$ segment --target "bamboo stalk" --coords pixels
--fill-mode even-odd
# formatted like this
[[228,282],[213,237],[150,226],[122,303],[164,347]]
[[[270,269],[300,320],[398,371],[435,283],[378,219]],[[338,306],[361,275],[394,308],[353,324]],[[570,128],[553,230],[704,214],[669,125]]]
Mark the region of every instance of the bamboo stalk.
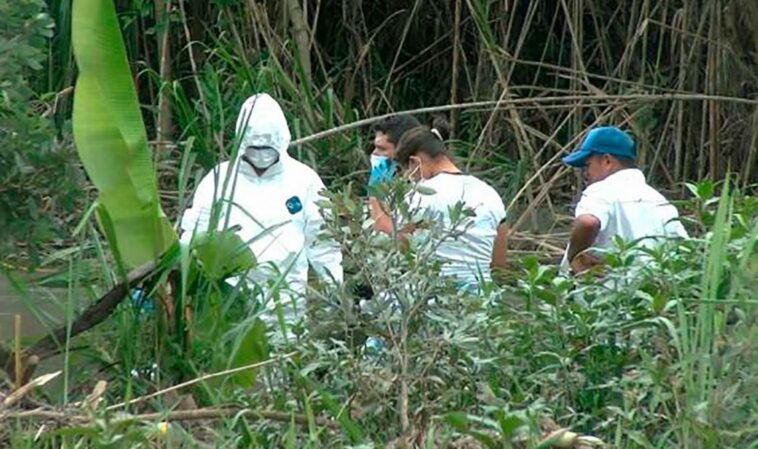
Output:
[[412,109],[394,112],[359,120],[292,141],[290,146],[297,146],[336,134],[372,124],[383,119],[400,114],[426,114],[438,112],[444,112],[455,109],[505,107],[512,105],[526,105],[533,104],[573,102],[586,100],[619,101],[631,102],[636,101],[672,101],[676,100],[691,101],[699,101],[710,100],[722,102],[729,102],[739,104],[758,105],[758,100],[720,95],[696,94],[624,94],[620,95],[598,94],[588,94],[586,95],[575,95],[544,97],[530,97],[460,103],[453,105],[444,105]]

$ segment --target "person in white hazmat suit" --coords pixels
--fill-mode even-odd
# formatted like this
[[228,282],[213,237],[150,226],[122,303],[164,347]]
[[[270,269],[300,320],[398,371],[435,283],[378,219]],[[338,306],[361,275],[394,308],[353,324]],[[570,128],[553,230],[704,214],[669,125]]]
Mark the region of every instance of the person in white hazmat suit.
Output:
[[192,206],[184,212],[181,222],[183,244],[189,244],[194,234],[207,231],[214,203],[222,199],[222,190],[226,186],[220,210],[219,230],[232,228],[244,242],[248,242],[257,262],[256,266],[247,276],[247,282],[266,289],[266,285],[284,274],[284,285],[279,295],[264,295],[270,298],[261,318],[270,325],[276,326],[277,320],[276,308],[279,303],[288,326],[298,321],[305,313],[304,295],[307,285],[309,262],[321,278],[341,284],[343,275],[341,251],[335,242],[316,238],[324,221],[316,202],[321,199],[320,192],[325,186],[315,171],[290,156],[287,151],[292,136],[280,105],[268,94],[263,93],[249,97],[242,106],[236,124],[236,130],[239,149],[235,160],[220,163],[202,179],[193,196]]

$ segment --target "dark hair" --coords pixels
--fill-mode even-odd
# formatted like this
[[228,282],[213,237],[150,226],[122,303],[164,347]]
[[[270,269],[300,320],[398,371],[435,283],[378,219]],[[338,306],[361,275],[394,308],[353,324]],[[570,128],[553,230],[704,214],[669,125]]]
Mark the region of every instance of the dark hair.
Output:
[[420,126],[421,124],[414,116],[407,114],[401,114],[388,117],[377,122],[372,126],[372,131],[386,134],[389,141],[393,144],[397,145],[403,134],[413,128]]
[[442,156],[449,157],[449,152],[444,142],[450,137],[450,126],[446,120],[437,116],[432,122],[432,126],[418,126],[406,132],[401,138],[396,151],[395,160],[402,166],[407,165],[410,157],[420,153],[424,153],[434,160]]
[[624,169],[634,168],[638,168],[635,160],[631,158],[619,156],[612,155],[620,164]]

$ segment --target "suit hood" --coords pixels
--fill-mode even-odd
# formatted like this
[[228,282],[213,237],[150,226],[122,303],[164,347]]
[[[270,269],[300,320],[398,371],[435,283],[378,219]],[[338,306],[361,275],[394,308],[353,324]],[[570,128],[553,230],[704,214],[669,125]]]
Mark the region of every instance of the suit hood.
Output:
[[239,143],[236,162],[245,175],[252,174],[257,177],[247,163],[242,163],[241,158],[247,146],[268,146],[274,148],[279,154],[279,160],[259,177],[268,177],[281,171],[282,166],[289,157],[287,150],[291,140],[291,135],[283,112],[278,102],[265,92],[249,97],[243,104],[236,122],[236,132]]

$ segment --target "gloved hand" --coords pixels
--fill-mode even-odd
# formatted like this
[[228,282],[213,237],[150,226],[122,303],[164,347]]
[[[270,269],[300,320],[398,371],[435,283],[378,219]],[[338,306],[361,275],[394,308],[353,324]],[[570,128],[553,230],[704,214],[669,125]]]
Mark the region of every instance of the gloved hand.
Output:
[[391,181],[394,177],[396,170],[396,164],[389,158],[381,156],[372,156],[372,167],[368,183],[369,188],[382,183]]

